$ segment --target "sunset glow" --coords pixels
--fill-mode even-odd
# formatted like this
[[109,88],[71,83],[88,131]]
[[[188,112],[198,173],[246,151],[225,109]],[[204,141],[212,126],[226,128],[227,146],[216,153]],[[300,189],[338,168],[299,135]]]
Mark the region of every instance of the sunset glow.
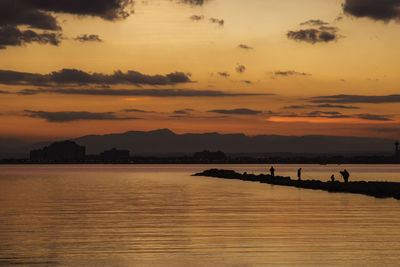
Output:
[[[242,1],[220,0],[198,1],[164,0],[138,1],[127,5],[127,1],[111,1],[119,4],[113,8],[98,2],[98,7],[81,11],[79,6],[58,4],[43,6],[20,0],[21,8],[30,12],[41,12],[36,21],[17,17],[12,21],[0,21],[0,37],[13,33],[16,39],[0,38],[0,109],[1,137],[18,137],[43,140],[136,130],[151,130],[165,127],[177,132],[239,132],[247,134],[320,134],[369,136],[399,138],[399,106],[400,101],[398,68],[400,39],[396,38],[400,29],[395,17],[387,17],[374,11],[364,14],[358,13],[357,1],[347,0],[283,0],[258,0]],[[333,130],[338,124],[343,124],[340,130]],[[248,110],[243,114],[234,110]],[[12,0],[7,0],[0,5],[5,5]]]

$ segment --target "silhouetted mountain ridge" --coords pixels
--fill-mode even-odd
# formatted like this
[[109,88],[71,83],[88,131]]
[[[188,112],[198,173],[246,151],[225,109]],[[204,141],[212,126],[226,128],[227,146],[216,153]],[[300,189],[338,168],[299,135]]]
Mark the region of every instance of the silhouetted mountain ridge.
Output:
[[[394,151],[394,140],[381,138],[312,135],[300,136],[260,135],[252,136],[248,136],[242,133],[222,134],[216,132],[202,133],[195,133],[177,134],[168,129],[159,129],[151,131],[130,131],[123,133],[116,133],[101,135],[89,135],[76,138],[71,140],[86,147],[87,154],[98,154],[106,150],[113,148],[129,150],[132,155],[192,155],[194,152],[206,150],[215,151],[221,150],[229,154],[253,154],[286,153],[325,154],[335,154],[358,153],[362,154],[371,153],[385,153],[389,155]],[[52,142],[44,142],[32,144],[28,144],[22,141],[0,139],[0,158],[11,157],[27,157],[29,150],[40,148]]]
[[168,129],[161,129],[147,132],[139,131],[130,131],[119,134],[95,135],[85,136],[75,139],[78,144],[85,145],[89,154],[96,154],[111,147],[130,150],[132,154],[139,155],[148,155],[167,154],[172,153],[191,154],[197,151],[208,150],[214,151],[219,150],[229,153],[276,153],[280,152],[297,153],[385,153],[383,152],[391,153],[394,141],[389,139],[360,137],[327,136],[319,135],[296,136],[263,135],[251,136],[247,136],[241,133],[229,134],[222,134],[214,132],[197,134],[195,133],[177,134]]

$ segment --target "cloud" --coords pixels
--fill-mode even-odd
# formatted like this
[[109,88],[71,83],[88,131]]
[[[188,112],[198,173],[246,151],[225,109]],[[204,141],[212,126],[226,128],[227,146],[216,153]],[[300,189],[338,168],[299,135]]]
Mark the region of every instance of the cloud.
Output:
[[[384,121],[386,122],[393,121],[390,115],[367,114],[344,114],[340,112],[334,111],[324,111],[316,110],[316,111],[301,113],[278,113],[270,114],[275,117],[292,118],[313,118],[336,119],[359,119],[371,121]],[[298,106],[299,110],[300,109],[304,106]]]
[[[89,0],[62,0],[58,1],[50,0],[0,0],[0,49],[4,49],[8,46],[22,46],[20,45],[36,42],[42,44],[47,44],[58,45],[61,40],[61,33],[50,33],[45,31],[62,31],[61,27],[58,22],[55,13],[67,13],[82,16],[93,16],[112,21],[128,17],[131,12],[131,8],[133,4],[133,0],[99,0],[95,1]],[[30,30],[20,30],[21,26],[28,26]],[[38,32],[32,29],[46,30],[43,32]]]
[[34,85],[73,84],[119,84],[142,85],[172,85],[182,83],[187,83],[191,82],[189,75],[181,72],[176,72],[164,75],[148,75],[135,71],[130,70],[126,72],[116,71],[112,74],[93,73],[93,74],[81,70],[73,69],[62,69],[62,70],[49,73],[50,74],[42,74],[18,72],[6,70],[0,70],[0,84],[25,85]]
[[314,103],[369,103],[373,104],[390,103],[400,103],[400,95],[396,95],[376,96],[354,95],[347,95],[342,94],[342,95],[321,96],[313,97],[310,101]]
[[174,114],[181,115],[185,115],[189,114],[195,110],[191,109],[184,109],[182,110],[176,110],[172,113]]
[[230,74],[226,72],[218,72],[218,76],[219,75],[226,78],[230,76]]
[[218,24],[220,26],[224,26],[224,20],[222,19],[215,18],[211,18],[208,20],[212,23]]
[[284,109],[305,109],[312,108],[315,106],[311,105],[292,105],[290,106],[286,106],[282,108]]
[[[51,93],[69,95],[80,95],[103,96],[138,96],[161,97],[225,97],[248,96],[261,96],[272,95],[270,94],[239,93],[232,93],[220,91],[204,90],[173,89],[88,89],[84,88],[78,89],[65,89],[61,88],[55,89],[42,88],[38,89],[28,89],[28,94],[32,95],[36,94],[45,93]],[[22,90],[16,94],[26,95],[26,90]]]
[[296,105],[286,106],[282,108],[285,109],[304,109],[321,108],[329,108],[346,109],[360,109],[360,107],[350,106],[341,105],[325,104],[322,104],[318,105]]
[[334,41],[336,41],[339,37],[337,33],[338,32],[338,28],[334,27],[328,27],[322,26],[318,28],[320,29],[309,28],[311,29],[303,29],[296,31],[289,31],[287,34],[287,38],[297,41],[300,41],[309,43],[313,44],[318,43],[326,43]]
[[16,0],[18,6],[39,10],[48,11],[58,13],[67,13],[75,15],[100,17],[106,20],[112,20],[123,19],[129,16],[132,12],[131,8],[133,4],[133,0],[95,0],[97,1],[89,0],[63,0],[59,1],[49,0]]
[[245,50],[251,50],[254,48],[249,46],[248,45],[242,44],[241,44],[237,47]]
[[11,94],[9,93],[11,92],[7,91],[0,90],[0,94]]
[[246,71],[246,67],[244,65],[238,64],[236,68],[236,71],[239,73],[244,73]]
[[248,84],[253,84],[253,82],[249,80],[242,80],[241,82]]
[[262,111],[249,109],[245,108],[241,108],[243,109],[230,109],[232,110],[219,109],[207,111],[207,112],[214,113],[229,115],[253,115],[262,114]]
[[294,71],[292,70],[288,70],[290,71],[278,71],[274,72],[274,75],[279,76],[293,76],[297,75],[302,76],[310,76],[312,75],[307,73]]
[[375,20],[381,20],[386,22],[392,20],[400,20],[400,0],[346,0],[344,4],[343,3],[343,8],[344,12],[353,16],[361,18],[362,17],[366,17]]
[[82,34],[84,35],[80,35],[74,38],[74,40],[81,42],[103,42],[103,41],[99,36],[99,35],[92,34],[88,35],[89,34]]
[[319,19],[315,20],[312,19],[307,21],[299,24],[302,26],[320,26],[326,25],[330,24]]
[[122,111],[126,112],[141,113],[155,113],[155,111],[149,111],[137,109],[125,109]]
[[300,116],[307,117],[311,117],[328,118],[348,118],[352,117],[350,115],[346,115],[336,111],[329,112],[319,111],[313,111],[302,115],[298,115],[300,118]]
[[40,111],[24,110],[25,116],[35,118],[39,118],[47,120],[49,122],[69,122],[83,120],[130,120],[139,119],[132,117],[117,117],[115,113],[113,112],[94,113],[86,111],[66,111],[54,112]]
[[209,1],[210,0],[178,0],[179,3],[188,4],[194,6],[201,6],[205,3]]
[[11,0],[0,0],[0,26],[13,26],[26,25],[32,28],[47,30],[59,30],[60,28],[55,17],[41,9],[38,8],[31,4],[35,1]]
[[390,118],[391,116],[386,115],[368,114],[356,114],[355,116],[359,118],[364,120],[381,121],[392,121],[394,120]]
[[189,18],[193,21],[199,21],[204,19],[204,16],[202,15],[193,15]]
[[22,31],[17,28],[13,26],[4,26],[0,28],[0,49],[4,49],[8,46],[21,46],[29,43],[50,44],[56,46],[58,46],[62,38],[61,34],[44,32],[45,33],[38,33],[32,30],[28,30]]
[[325,104],[320,104],[322,105],[318,105],[315,107],[322,108],[330,108],[347,109],[360,109],[360,107],[350,106],[339,105]]

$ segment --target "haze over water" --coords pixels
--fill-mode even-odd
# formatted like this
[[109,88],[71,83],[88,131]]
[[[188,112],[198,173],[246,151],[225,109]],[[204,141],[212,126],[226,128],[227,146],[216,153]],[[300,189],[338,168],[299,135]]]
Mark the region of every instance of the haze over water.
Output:
[[[260,165],[213,166],[207,165],[43,165],[20,166],[0,166],[0,265],[26,264],[30,265],[93,266],[172,265],[177,266],[208,265],[215,266],[239,264],[281,266],[319,266],[323,265],[396,266],[400,259],[400,201],[392,199],[378,199],[362,195],[331,193],[241,181],[190,176],[197,172],[214,167],[258,173],[266,171],[270,166]],[[350,180],[384,180],[400,182],[400,166],[390,165],[358,165],[334,166],[304,165],[303,178],[328,180],[331,174],[345,168],[351,172]],[[290,175],[294,178],[298,165],[275,165],[278,175]]]

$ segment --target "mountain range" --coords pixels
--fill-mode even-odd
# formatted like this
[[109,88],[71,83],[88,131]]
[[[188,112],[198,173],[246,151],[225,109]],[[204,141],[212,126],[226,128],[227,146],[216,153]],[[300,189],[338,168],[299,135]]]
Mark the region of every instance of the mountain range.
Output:
[[[130,150],[131,155],[189,155],[198,151],[208,150],[213,151],[220,150],[230,154],[255,154],[290,153],[313,154],[337,154],[356,153],[365,154],[370,153],[390,154],[394,152],[394,140],[379,138],[311,135],[305,136],[291,136],[265,135],[249,136],[242,134],[228,134],[210,133],[194,134],[190,133],[184,134],[177,134],[167,129],[162,129],[151,131],[131,131],[123,133],[100,135],[89,135],[77,138],[71,140],[86,147],[86,154],[98,154],[103,151],[113,148]],[[0,158],[21,158],[28,157],[30,150],[42,147],[52,142],[46,142],[30,144],[16,139],[0,139]]]

